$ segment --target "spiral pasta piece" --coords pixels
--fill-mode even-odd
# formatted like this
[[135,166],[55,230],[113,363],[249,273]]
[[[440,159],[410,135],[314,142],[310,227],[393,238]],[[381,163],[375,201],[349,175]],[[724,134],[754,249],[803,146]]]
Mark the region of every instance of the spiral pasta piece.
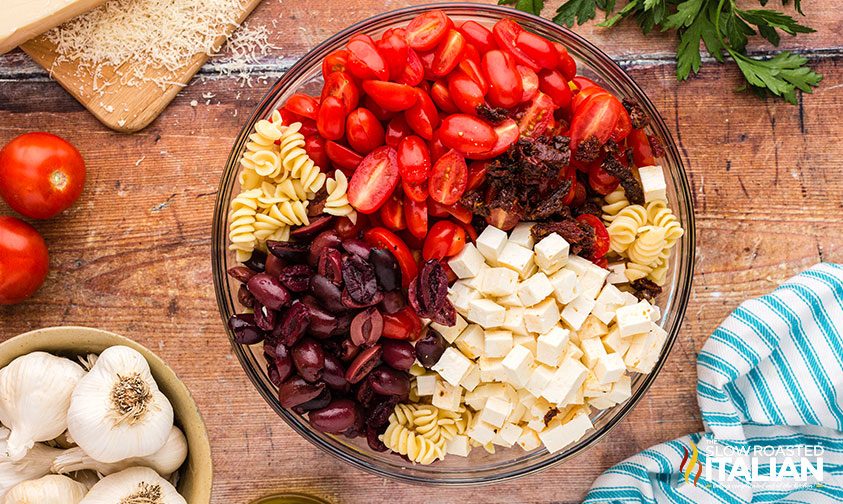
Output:
[[439,459],[444,458],[444,442],[437,443],[420,435],[417,434],[403,425],[396,423],[391,423],[380,438],[386,447],[393,451],[406,456],[410,461],[424,465],[428,465]]
[[628,249],[627,252],[629,259],[634,263],[646,265],[654,265],[660,258],[663,250],[667,249],[667,244],[665,238],[665,228],[650,226],[646,226],[639,229],[640,233]]
[[631,282],[644,278],[646,278],[652,273],[653,269],[652,267],[635,263],[630,261],[626,266],[624,273],[627,279]]
[[648,217],[646,209],[640,205],[629,205],[616,214],[615,218],[607,228],[610,239],[610,246],[612,250],[619,254],[625,252],[633,243],[638,235],[639,229],[647,224]]
[[335,179],[329,179],[324,183],[328,193],[324,208],[324,212],[331,215],[340,216],[347,216],[351,221],[356,223],[356,212],[349,203],[347,195],[348,185],[348,181],[346,176],[342,171],[338,170],[334,174]]
[[601,207],[603,214],[603,220],[607,225],[614,221],[619,212],[630,205],[623,188],[620,185],[617,189],[604,197],[606,204]]
[[659,227],[665,229],[665,238],[668,247],[672,247],[685,232],[675,215],[667,206],[666,202],[659,200],[647,204],[648,221],[650,225]]
[[229,218],[229,238],[230,244],[229,249],[236,252],[239,261],[247,261],[258,244],[255,236],[256,226],[256,218],[258,205],[257,200],[261,193],[260,189],[245,191],[238,195],[232,200]]

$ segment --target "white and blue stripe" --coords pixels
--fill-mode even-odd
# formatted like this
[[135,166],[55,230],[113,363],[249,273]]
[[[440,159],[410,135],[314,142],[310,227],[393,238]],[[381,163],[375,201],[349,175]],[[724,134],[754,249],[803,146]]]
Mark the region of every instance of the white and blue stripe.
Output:
[[[797,275],[766,296],[743,303],[713,333],[698,356],[697,396],[706,432],[688,436],[650,448],[611,468],[597,479],[585,499],[585,503],[782,503],[817,504],[843,502],[843,337],[843,266],[823,263]],[[699,460],[704,466],[717,448],[729,446],[737,449],[823,447],[823,482],[809,477],[807,481],[792,480],[779,484],[745,481],[708,481],[703,476],[697,485],[686,482],[679,469],[686,449],[690,454],[692,442],[699,448]],[[756,457],[760,474],[769,474],[772,460],[764,455]]]

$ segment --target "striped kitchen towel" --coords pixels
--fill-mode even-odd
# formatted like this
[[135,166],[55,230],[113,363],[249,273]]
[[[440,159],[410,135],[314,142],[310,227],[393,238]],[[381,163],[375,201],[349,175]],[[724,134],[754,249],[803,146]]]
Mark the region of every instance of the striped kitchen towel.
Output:
[[823,262],[796,276],[768,295],[742,303],[713,333],[697,357],[697,397],[706,431],[649,448],[608,470],[596,480],[583,502],[590,503],[803,503],[843,502],[843,328],[843,266]]

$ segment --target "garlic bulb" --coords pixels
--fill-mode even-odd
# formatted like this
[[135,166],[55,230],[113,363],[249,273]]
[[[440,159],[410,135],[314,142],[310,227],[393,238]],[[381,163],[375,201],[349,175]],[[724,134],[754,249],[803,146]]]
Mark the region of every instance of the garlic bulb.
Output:
[[151,374],[148,363],[140,353],[126,346],[114,346],[103,351],[89,373],[81,379],[73,392],[67,417],[67,425],[70,436],[77,445],[94,460],[106,463],[118,462],[130,458],[152,455],[163,447],[168,438],[173,422],[173,408],[169,401],[159,389]]
[[[43,503],[58,504],[79,504],[88,491],[84,485],[65,476],[57,475],[48,475],[39,479],[22,482],[10,490],[5,497],[4,504],[39,504]],[[115,500],[113,504],[119,502]]]
[[164,479],[151,469],[143,467],[135,467],[107,476],[98,482],[79,504],[188,504],[185,500],[169,482]]
[[185,436],[178,427],[173,426],[163,447],[153,454],[145,457],[132,458],[113,463],[104,463],[96,461],[78,447],[65,450],[55,457],[52,463],[52,471],[61,474],[88,469],[93,470],[104,475],[109,475],[134,466],[148,467],[156,471],[160,476],[167,477],[178,469],[186,459],[188,448]]
[[7,441],[6,452],[14,461],[22,459],[35,442],[51,440],[59,436],[67,427],[67,414],[72,392],[85,373],[82,367],[72,361],[43,352],[34,352],[17,358],[0,371],[0,422],[12,431]]
[[[62,451],[37,442],[28,452],[24,458],[16,462],[5,456],[0,456],[0,500],[4,497],[10,489],[24,481],[37,479],[51,473],[51,465],[55,457],[61,455]],[[9,430],[4,428],[0,428],[0,453],[5,453]]]

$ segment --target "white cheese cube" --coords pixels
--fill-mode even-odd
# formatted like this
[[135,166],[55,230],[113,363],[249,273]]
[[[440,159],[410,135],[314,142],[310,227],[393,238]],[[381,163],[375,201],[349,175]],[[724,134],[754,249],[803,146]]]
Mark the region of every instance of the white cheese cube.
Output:
[[578,277],[582,276],[586,271],[595,266],[592,262],[579,256],[575,255],[569,255],[568,262],[564,268],[573,271],[576,275]]
[[536,266],[534,261],[533,261],[532,265],[522,277],[523,278],[528,278],[539,272],[539,270],[538,266]]
[[621,336],[625,337],[648,332],[652,323],[650,317],[651,305],[646,301],[642,301],[634,305],[621,307],[616,312],[617,323]]
[[537,349],[537,344],[536,339],[533,335],[527,334],[519,334],[513,336],[513,346],[520,345],[528,349],[533,355],[535,357]]
[[601,290],[608,275],[609,271],[592,264],[582,275],[578,276],[577,291],[579,295],[588,297],[591,299],[595,299]]
[[651,330],[645,334],[636,335],[630,338],[630,347],[624,357],[627,369],[642,373],[649,373],[655,365],[659,356],[667,334],[662,328],[652,323]]
[[661,318],[661,313],[660,308],[656,305],[652,305],[651,308],[650,318],[653,323],[658,322]]
[[464,318],[458,314],[456,316],[456,321],[454,326],[446,326],[436,323],[431,323],[429,326],[439,332],[448,343],[453,343],[468,325]]
[[512,242],[507,242],[497,259],[499,265],[510,269],[518,273],[522,278],[526,278],[531,269],[534,265],[533,258],[533,251]]
[[626,276],[626,264],[623,262],[609,264],[608,268],[610,272],[606,279],[607,283],[614,284],[620,284],[627,283],[628,279]]
[[539,365],[533,369],[532,373],[525,387],[528,392],[537,398],[539,398],[550,382],[556,369],[543,365]]
[[438,377],[434,374],[427,374],[420,376],[416,377],[416,384],[417,392],[420,397],[431,396],[435,393],[435,385]]
[[535,223],[533,222],[521,222],[514,227],[509,236],[509,241],[519,245],[528,249],[533,249],[535,243],[531,231]]
[[480,369],[480,374],[481,382],[499,382],[506,381],[508,374],[502,363],[503,359],[501,358],[491,358],[483,356],[478,359],[478,365]]
[[522,433],[517,442],[520,447],[525,451],[532,451],[536,449],[541,445],[541,441],[537,434],[535,430],[529,429],[525,429]]
[[554,292],[554,288],[547,276],[543,273],[538,273],[522,281],[517,288],[517,293],[520,300],[525,307],[530,307],[544,300]]
[[592,314],[587,317],[577,334],[580,340],[599,338],[608,334],[609,331],[607,325]]
[[556,233],[551,233],[536,244],[534,248],[535,256],[535,262],[541,270],[548,274],[554,273],[566,265],[568,261],[570,245],[566,240]]
[[530,409],[531,418],[538,418],[543,419],[548,412],[553,408],[555,408],[555,406],[543,398],[538,398]]
[[666,183],[662,167],[660,166],[649,166],[645,167],[639,167],[638,171],[644,193],[645,202],[649,203],[653,201],[667,201],[666,192]]
[[594,372],[597,379],[600,384],[608,384],[617,381],[625,373],[626,369],[625,363],[621,355],[613,352],[599,357],[594,368]]
[[475,277],[459,280],[457,281],[464,283],[466,286],[479,292],[482,285],[482,280],[483,272],[490,267],[484,264],[479,273]]
[[624,306],[624,298],[621,291],[610,283],[605,285],[597,298],[592,314],[605,324],[610,324],[615,318],[615,313],[620,307]]
[[471,369],[473,362],[470,360],[458,350],[452,347],[448,347],[442,355],[437,363],[432,366],[432,370],[438,373],[446,381],[453,386],[458,386]]
[[524,313],[525,309],[522,307],[507,308],[504,323],[502,327],[514,334],[528,334],[524,320]]
[[463,316],[467,316],[470,308],[470,302],[481,298],[483,296],[476,290],[469,287],[461,281],[457,281],[449,290],[448,298],[451,302],[459,314]]
[[453,342],[456,346],[464,355],[470,359],[475,359],[484,354],[484,330],[477,324],[471,324],[461,333],[457,339]]
[[574,330],[579,330],[594,307],[596,303],[594,299],[579,295],[567,304],[560,314],[561,318]]
[[512,412],[510,414],[507,418],[506,423],[519,423],[527,409],[527,407],[521,402],[520,397],[520,392],[525,389],[519,389],[519,396],[518,401],[514,403]]
[[437,380],[432,400],[432,404],[438,408],[456,412],[460,409],[462,401],[462,388],[458,386],[453,386],[441,380]]
[[543,418],[531,418],[527,423],[527,428],[540,432],[546,427],[546,425]]
[[581,389],[585,398],[603,397],[611,391],[611,383],[605,384],[601,384],[599,380],[594,372],[590,372],[583,384]]
[[490,397],[487,401],[479,416],[480,421],[485,422],[491,425],[499,428],[502,427],[506,419],[512,411],[513,405],[505,399],[498,397]]
[[451,269],[460,279],[473,278],[479,274],[485,264],[485,260],[483,256],[472,243],[467,243],[461,252],[449,260],[448,264]]
[[485,333],[485,355],[489,357],[505,357],[512,348],[513,346],[513,335],[510,331],[504,330],[490,330]]
[[628,349],[630,344],[629,339],[620,336],[620,332],[616,325],[613,325],[607,335],[601,338],[605,347],[610,351],[622,355],[624,355]]
[[514,294],[518,287],[518,273],[507,268],[497,267],[495,268],[488,268],[484,269],[481,275],[481,285],[480,289],[481,293],[491,297],[502,297]]
[[592,368],[597,363],[598,359],[607,355],[606,351],[600,338],[592,338],[590,339],[581,340],[580,345],[579,345],[584,354],[582,359],[588,368]]
[[561,304],[567,304],[577,297],[577,276],[572,270],[566,269],[562,269],[550,275],[549,279],[554,289],[554,295],[557,301]]
[[465,403],[478,412],[483,409],[488,398],[491,397],[505,397],[509,399],[517,400],[517,395],[510,386],[502,383],[481,383],[475,390],[465,393]]
[[[580,360],[584,355],[582,351],[579,346],[571,341],[569,341],[564,354],[562,361],[569,359]],[[572,334],[572,339],[573,341],[573,332]]]
[[546,365],[554,367],[558,365],[564,353],[565,349],[570,337],[570,331],[556,324],[551,330],[543,334],[537,338],[537,343],[536,360]]
[[468,436],[462,435],[455,435],[446,443],[446,453],[468,458],[471,450],[470,440]]
[[620,379],[613,383],[611,392],[606,396],[616,404],[622,403],[631,397],[631,377],[625,373]]
[[588,374],[588,370],[581,362],[571,359],[565,359],[556,371],[548,385],[542,393],[542,397],[551,403],[559,405],[565,405],[569,397],[573,397],[579,389]]
[[493,226],[487,226],[484,230],[478,237],[475,243],[478,250],[484,257],[489,264],[493,265],[497,264],[499,258],[507,242],[507,233]]
[[496,433],[493,427],[490,425],[478,420],[470,428],[467,433],[470,438],[482,445],[486,445],[494,440]]
[[553,298],[549,298],[544,301],[532,307],[525,309],[524,316],[526,328],[530,332],[538,334],[543,334],[549,331],[559,322],[560,316],[559,308]]
[[629,292],[623,292],[623,294],[625,301],[625,306],[629,306],[637,304],[639,300],[635,295]]
[[582,413],[577,415],[566,423],[554,421],[545,429],[539,433],[539,437],[549,453],[554,453],[568,446],[582,438],[587,431],[593,427],[593,426],[587,414]]
[[498,432],[493,442],[501,446],[510,447],[516,443],[522,434],[523,429],[513,423],[506,423]]
[[505,308],[490,300],[486,299],[478,299],[470,301],[469,306],[468,319],[480,325],[484,328],[500,327],[504,322],[506,312]]
[[497,299],[497,303],[508,308],[513,307],[523,307],[522,303],[516,292],[514,293]]
[[581,387],[574,391],[574,393],[566,398],[565,403],[567,405],[585,405],[585,399],[584,390],[581,385]]
[[476,365],[472,365],[469,371],[460,383],[460,386],[470,392],[476,389],[476,388],[481,382],[479,365],[474,364]]
[[508,373],[510,382],[525,385],[530,376],[531,368],[534,360],[532,352],[528,349],[520,345],[516,345],[510,351],[503,360],[502,364]]

